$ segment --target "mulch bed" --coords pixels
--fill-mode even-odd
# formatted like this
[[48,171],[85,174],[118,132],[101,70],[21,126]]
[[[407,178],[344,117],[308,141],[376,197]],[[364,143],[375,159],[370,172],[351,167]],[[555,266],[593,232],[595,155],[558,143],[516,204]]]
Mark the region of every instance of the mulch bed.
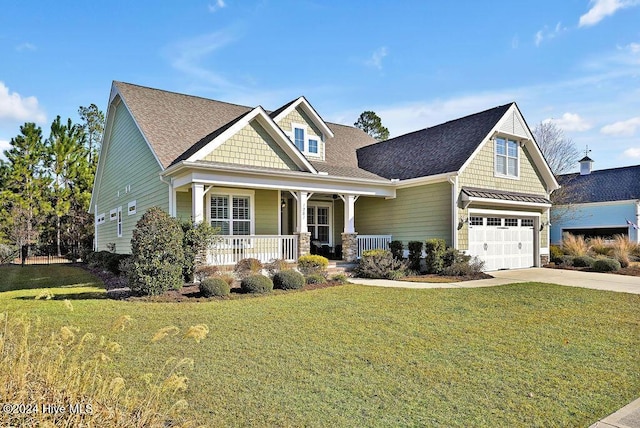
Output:
[[436,283],[447,283],[468,281],[475,280],[486,279],[490,279],[494,277],[490,275],[482,272],[473,275],[459,276],[445,276],[433,274],[429,274],[414,276],[410,276],[399,279],[402,281],[411,282]]
[[[640,276],[640,266],[636,265],[634,265],[612,272],[599,272],[602,273],[606,273],[622,275],[633,276]],[[569,270],[589,272],[596,272],[592,268],[588,267],[580,267],[570,266],[558,265],[554,263],[551,263],[543,266],[543,267],[553,269]]]

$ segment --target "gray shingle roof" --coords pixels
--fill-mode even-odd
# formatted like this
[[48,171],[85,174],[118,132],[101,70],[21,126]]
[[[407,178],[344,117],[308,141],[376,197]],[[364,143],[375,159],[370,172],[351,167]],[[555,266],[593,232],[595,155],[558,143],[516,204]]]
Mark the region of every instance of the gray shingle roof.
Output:
[[356,150],[359,166],[380,176],[390,179],[407,179],[458,171],[513,103],[504,105],[435,126],[414,132]]
[[[164,168],[187,158],[205,145],[254,108],[243,106],[121,82],[114,82],[124,101],[162,164]],[[326,139],[325,161],[313,161],[312,165],[319,171],[327,172],[333,176],[376,179],[380,177],[359,167],[356,155],[356,149],[375,142],[373,138],[358,128],[326,122],[335,137]],[[283,111],[295,101],[294,100],[268,114],[272,117]]]
[[587,175],[581,175],[578,173],[567,174],[558,176],[558,182],[567,189],[566,202],[571,203],[606,202],[611,201],[640,199],[640,165],[601,170],[594,171]]
[[530,194],[514,192],[500,191],[489,189],[466,187],[464,187],[460,190],[465,194],[471,197],[483,198],[499,200],[536,203],[551,204],[551,201],[539,195]]

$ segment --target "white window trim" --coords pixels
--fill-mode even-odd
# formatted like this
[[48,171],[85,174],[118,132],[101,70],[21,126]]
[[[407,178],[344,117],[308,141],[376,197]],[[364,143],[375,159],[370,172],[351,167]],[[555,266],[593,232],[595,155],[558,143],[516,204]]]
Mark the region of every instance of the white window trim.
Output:
[[[300,151],[304,154],[315,157],[322,157],[322,148],[321,146],[324,141],[323,135],[312,135],[308,132],[309,126],[305,124],[303,124],[292,122],[291,127],[291,133],[286,133],[294,144],[295,146],[295,128],[302,129],[304,133],[304,149]],[[315,140],[318,142],[317,147],[317,152],[313,152],[309,151],[309,140]]]
[[[223,196],[232,197],[234,196],[249,197],[250,209],[250,235],[255,235],[255,190],[241,189],[221,188],[215,187],[207,194],[206,203],[206,216],[208,224],[211,224],[211,200],[212,196]],[[233,230],[230,225],[230,235],[233,236]],[[230,210],[232,209],[231,203],[229,206]],[[236,235],[239,236],[248,236],[246,235]]]
[[[514,180],[519,180],[521,168],[520,169],[521,149],[520,142],[512,138],[500,136],[496,136],[493,140],[494,177],[496,177],[509,179]],[[516,175],[503,174],[497,170],[497,142],[498,138],[505,140],[507,143],[505,159],[507,171],[508,173],[508,141],[516,142],[517,158],[516,169],[517,167]]]
[[117,210],[117,236],[122,238],[123,234],[123,221],[122,210],[122,206],[119,206]]
[[[322,242],[323,245],[333,246],[333,203],[329,202],[309,201],[307,204],[307,209],[312,207],[316,208],[315,216],[317,217],[317,207],[323,207],[328,208],[328,221],[329,233],[328,231],[329,241],[327,242]],[[317,223],[313,225],[307,223],[307,231],[311,232],[312,236],[317,236],[316,232],[311,230],[311,226],[317,226]]]
[[115,209],[110,210],[110,221],[114,221],[117,220],[117,208],[113,208]]
[[134,201],[129,202],[127,208],[128,215],[132,215],[136,214],[137,211],[136,200],[132,200]]
[[96,222],[99,226],[100,225],[105,223],[105,213],[100,213],[96,218]]

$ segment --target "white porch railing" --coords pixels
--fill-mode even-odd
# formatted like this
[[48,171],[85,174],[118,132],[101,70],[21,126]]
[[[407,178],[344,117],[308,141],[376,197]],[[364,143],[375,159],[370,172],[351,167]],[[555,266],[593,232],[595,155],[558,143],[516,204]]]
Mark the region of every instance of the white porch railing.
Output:
[[215,242],[210,248],[207,260],[209,264],[218,265],[233,265],[243,258],[255,258],[264,263],[274,259],[283,259],[294,262],[297,261],[298,247],[298,235],[247,235],[239,236],[221,235],[216,237]]
[[375,249],[382,249],[389,250],[389,244],[392,239],[392,235],[357,235],[357,258],[359,259],[361,256],[363,251]]

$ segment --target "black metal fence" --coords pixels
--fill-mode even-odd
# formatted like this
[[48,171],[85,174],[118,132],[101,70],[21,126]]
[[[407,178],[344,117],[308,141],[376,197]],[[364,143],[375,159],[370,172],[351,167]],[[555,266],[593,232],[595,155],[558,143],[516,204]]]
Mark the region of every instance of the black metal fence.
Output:
[[28,265],[45,265],[71,263],[79,260],[79,248],[66,248],[63,255],[58,255],[57,249],[55,249],[50,246],[40,247],[35,247],[26,245],[21,247],[18,252],[17,257],[13,260],[13,264],[18,264],[23,266]]

